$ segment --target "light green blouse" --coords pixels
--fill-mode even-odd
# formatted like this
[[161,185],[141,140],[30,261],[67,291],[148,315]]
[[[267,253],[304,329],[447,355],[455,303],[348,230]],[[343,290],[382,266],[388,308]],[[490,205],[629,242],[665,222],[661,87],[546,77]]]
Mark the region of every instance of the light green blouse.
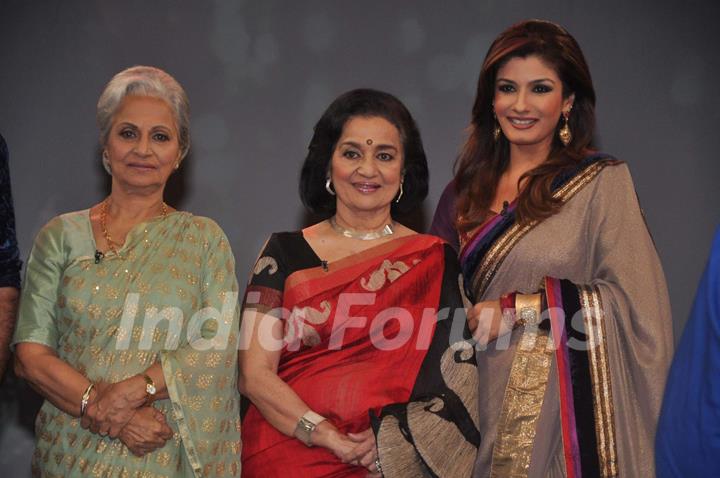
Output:
[[36,420],[36,446],[32,466],[34,476],[162,477],[191,476],[240,476],[240,444],[239,397],[237,390],[237,348],[239,313],[234,259],[224,232],[212,220],[177,211],[135,226],[127,236],[125,245],[115,253],[109,252],[98,262],[95,258],[96,247],[87,210],[57,216],[39,231],[28,262],[14,342],[35,342],[54,348],[60,358],[93,381],[117,382],[141,372],[160,360],[171,399],[157,401],[152,405],[162,411],[175,434],[164,447],[138,459],[119,440],[102,437],[80,427],[78,420],[45,401]]

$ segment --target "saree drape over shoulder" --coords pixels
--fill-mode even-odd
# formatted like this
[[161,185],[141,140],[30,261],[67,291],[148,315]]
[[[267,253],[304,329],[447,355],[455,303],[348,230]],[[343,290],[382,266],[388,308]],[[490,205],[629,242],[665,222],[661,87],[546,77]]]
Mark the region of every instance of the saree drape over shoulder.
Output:
[[[272,235],[256,264],[244,305],[284,319],[285,340],[277,373],[312,410],[329,419],[342,433],[359,432],[373,426],[385,477],[430,476],[470,476],[480,438],[477,429],[477,376],[473,349],[470,344],[463,315],[452,332],[452,311],[462,305],[458,284],[459,270],[454,252],[438,238],[420,235],[399,238],[327,265],[318,258],[299,232]],[[243,419],[243,477],[365,477],[367,469],[343,463],[324,447],[309,448],[295,438],[282,434],[266,421],[252,404]],[[443,307],[454,309],[438,313]]]
[[121,249],[98,260],[88,210],[58,216],[39,232],[28,262],[14,342],[34,342],[53,348],[60,358],[92,381],[117,382],[142,372],[157,362],[161,363],[170,398],[156,401],[151,405],[162,411],[174,435],[165,446],[140,458],[133,455],[119,440],[102,437],[80,427],[78,420],[45,401],[36,421],[36,447],[32,463],[33,475],[47,477],[86,476],[111,477],[175,477],[240,476],[239,395],[237,391],[237,364],[238,310],[234,260],[227,239],[216,222],[180,211],[134,226]]
[[[665,380],[672,352],[672,328],[669,301],[661,265],[644,221],[627,165],[600,154],[587,158],[577,169],[555,179],[554,191],[564,204],[558,213],[540,222],[521,225],[516,222],[514,203],[505,215],[497,215],[460,240],[460,258],[466,294],[474,302],[497,299],[508,292],[534,293],[540,291],[547,309],[539,325],[521,327],[491,343],[487,349],[478,353],[481,444],[474,473],[475,477],[654,477],[653,444]],[[446,209],[438,208],[439,216],[452,209],[445,204]]]

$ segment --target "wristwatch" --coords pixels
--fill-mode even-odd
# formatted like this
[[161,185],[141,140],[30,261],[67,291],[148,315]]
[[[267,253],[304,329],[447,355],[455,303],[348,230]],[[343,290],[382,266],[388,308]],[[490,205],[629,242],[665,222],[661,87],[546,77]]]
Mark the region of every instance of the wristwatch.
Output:
[[312,447],[313,445],[311,441],[311,434],[320,423],[326,418],[310,410],[308,410],[298,421],[294,432],[294,436],[304,443],[307,447]]
[[146,404],[148,405],[152,403],[155,397],[157,390],[153,380],[149,375],[143,373],[143,377],[146,383],[146,389],[145,387],[146,395]]

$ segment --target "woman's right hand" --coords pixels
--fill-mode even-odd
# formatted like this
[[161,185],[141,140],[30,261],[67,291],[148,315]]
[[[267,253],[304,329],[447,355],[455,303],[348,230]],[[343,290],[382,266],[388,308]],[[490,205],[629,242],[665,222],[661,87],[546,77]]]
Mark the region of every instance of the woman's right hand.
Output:
[[357,443],[352,440],[346,435],[342,433],[333,425],[327,419],[319,424],[312,433],[311,438],[313,445],[320,446],[328,449],[344,463],[350,464],[357,459],[357,454],[355,450]]
[[503,318],[499,299],[490,301],[479,302],[469,309],[467,313],[468,326],[475,340],[481,345],[486,345],[499,337],[511,332],[516,325],[515,319],[510,321]]
[[130,420],[120,432],[119,438],[135,456],[142,456],[164,446],[167,440],[173,438],[173,430],[168,426],[163,413],[151,406],[138,409],[134,414]]
[[91,396],[91,400],[84,415],[81,420],[81,426],[95,433],[112,438],[117,438],[120,432],[129,421],[136,409],[145,404],[146,400],[145,383],[142,377],[136,375],[120,382],[110,384],[99,382],[95,384],[96,392],[95,397]]

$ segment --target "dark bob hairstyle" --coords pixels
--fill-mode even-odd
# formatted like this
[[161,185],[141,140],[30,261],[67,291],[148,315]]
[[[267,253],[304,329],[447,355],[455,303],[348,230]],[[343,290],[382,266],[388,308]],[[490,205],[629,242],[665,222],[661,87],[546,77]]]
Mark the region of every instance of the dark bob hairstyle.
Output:
[[398,128],[402,142],[404,161],[403,169],[404,173],[403,194],[400,201],[391,203],[392,214],[407,212],[418,206],[427,196],[429,176],[426,157],[417,125],[406,107],[394,95],[371,89],[357,89],[342,94],[332,102],[315,126],[313,136],[301,172],[299,191],[302,202],[313,213],[324,216],[335,214],[336,198],[326,191],[325,184],[331,161],[336,145],[348,120],[354,117],[382,117]]

